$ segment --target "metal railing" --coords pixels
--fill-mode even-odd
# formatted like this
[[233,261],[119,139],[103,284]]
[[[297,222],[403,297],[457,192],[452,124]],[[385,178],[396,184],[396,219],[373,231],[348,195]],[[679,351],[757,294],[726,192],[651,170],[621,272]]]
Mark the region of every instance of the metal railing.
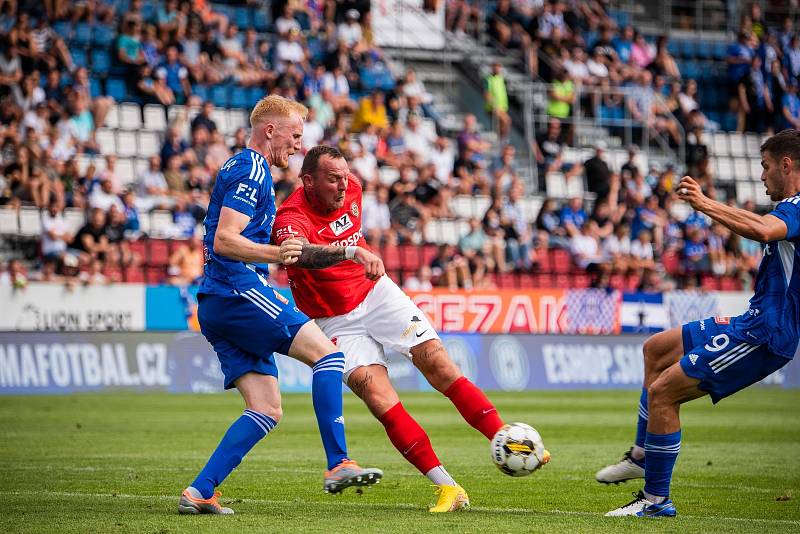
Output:
[[[670,160],[679,167],[684,167],[686,152],[686,133],[680,121],[662,105],[664,98],[649,88],[637,87],[619,87],[605,88],[576,84],[574,102],[567,117],[559,118],[565,130],[571,130],[573,145],[579,147],[592,144],[583,141],[597,140],[598,129],[607,129],[611,136],[621,138],[623,145],[637,144],[649,158],[654,149],[658,150],[660,156]],[[553,84],[531,83],[523,95],[524,129],[527,142],[531,146],[537,132],[544,131],[551,116],[547,111]],[[670,121],[674,124],[679,137],[677,141],[670,142],[670,134],[665,131],[659,131],[654,127],[659,118],[661,122]],[[530,154],[530,165],[537,185],[543,177],[539,177],[534,153]],[[640,118],[634,118],[631,107],[644,106]],[[653,110],[656,105],[660,108],[658,114]],[[606,105],[617,101],[617,105]]]

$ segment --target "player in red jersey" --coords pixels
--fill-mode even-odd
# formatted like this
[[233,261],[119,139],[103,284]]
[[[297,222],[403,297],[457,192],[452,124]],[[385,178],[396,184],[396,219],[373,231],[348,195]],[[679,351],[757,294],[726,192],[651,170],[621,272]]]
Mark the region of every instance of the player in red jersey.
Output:
[[382,261],[367,248],[361,225],[362,184],[351,174],[342,153],[333,147],[319,146],[311,149],[305,157],[300,174],[303,184],[286,199],[277,212],[273,233],[275,244],[293,237],[305,242],[299,260],[288,268],[290,285],[298,307],[316,321],[326,335],[334,340],[346,357],[344,380],[384,426],[389,438],[398,451],[436,485],[439,499],[430,512],[445,512],[458,510],[469,506],[468,496],[444,468],[434,452],[427,434],[405,410],[389,379],[384,348],[393,349],[409,357],[432,386],[450,399],[467,422],[490,440],[504,424],[486,395],[464,376],[449,356],[435,331],[424,314],[385,273]]

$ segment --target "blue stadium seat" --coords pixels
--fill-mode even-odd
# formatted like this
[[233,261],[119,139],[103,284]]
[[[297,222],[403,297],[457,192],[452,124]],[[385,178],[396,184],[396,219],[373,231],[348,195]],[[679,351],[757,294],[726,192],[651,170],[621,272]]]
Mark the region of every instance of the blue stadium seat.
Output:
[[694,58],[696,55],[696,42],[692,40],[681,41],[681,55],[688,59]]
[[229,103],[230,107],[237,108],[248,108],[248,97],[247,90],[245,87],[237,85],[238,86],[234,86],[230,94],[230,98]]
[[209,92],[207,87],[203,85],[197,84],[192,87],[192,93],[198,97],[201,101],[205,101],[209,99]]
[[253,20],[256,31],[261,32],[265,32],[269,28],[270,22],[267,9],[265,8],[256,8],[254,11],[254,20]]
[[713,55],[714,59],[720,60],[724,60],[726,58],[728,45],[727,43],[721,41],[713,42]]
[[121,101],[125,100],[127,92],[125,80],[118,78],[108,78],[106,81],[106,93],[117,101]]
[[71,42],[71,44],[83,47],[88,47],[92,40],[92,27],[89,23],[80,22],[75,27],[73,36]]
[[69,41],[72,36],[72,26],[70,22],[66,21],[56,21],[53,25],[54,31],[65,41]]
[[211,100],[215,106],[220,107],[228,107],[228,94],[231,86],[219,84],[212,87],[209,95]]
[[94,44],[101,47],[110,47],[115,39],[115,34],[114,29],[110,27],[102,24],[98,24],[94,29],[93,40]]
[[110,69],[111,61],[109,52],[105,49],[93,49],[91,53],[92,72],[97,74],[106,75]]
[[90,77],[89,81],[89,85],[91,98],[96,98],[102,95],[102,90],[99,78],[94,77]]
[[70,48],[70,53],[72,57],[74,64],[78,67],[88,67],[89,66],[87,54],[85,50],[78,48]]
[[234,20],[237,26],[239,26],[243,31],[253,26],[254,27],[253,14],[250,8],[243,6],[239,6],[234,8]]
[[259,87],[251,87],[248,91],[248,106],[246,107],[251,107],[255,105],[265,94],[263,89]]
[[712,59],[713,57],[712,43],[710,42],[701,40],[697,42],[697,54],[699,58],[704,59]]
[[669,54],[676,58],[682,55],[682,49],[681,44],[680,46],[681,41],[674,39],[670,39],[667,44],[667,50]]

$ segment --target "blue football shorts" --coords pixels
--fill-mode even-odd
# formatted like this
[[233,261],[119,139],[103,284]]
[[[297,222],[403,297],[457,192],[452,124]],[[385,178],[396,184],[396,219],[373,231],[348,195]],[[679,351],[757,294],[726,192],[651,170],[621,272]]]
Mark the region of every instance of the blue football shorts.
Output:
[[203,294],[198,295],[198,318],[202,332],[217,354],[224,377],[224,388],[231,389],[238,378],[249,372],[253,372],[278,377],[278,371],[273,352],[287,354],[296,334],[310,319],[270,286],[261,286],[242,291],[232,291],[231,295]]
[[751,385],[758,382],[789,363],[790,359],[771,353],[766,344],[750,338],[743,332],[738,332],[730,327],[728,317],[711,317],[705,319],[684,324],[682,328],[682,334],[684,354],[680,361],[680,365],[687,376],[700,380],[699,389],[708,393],[714,403]]

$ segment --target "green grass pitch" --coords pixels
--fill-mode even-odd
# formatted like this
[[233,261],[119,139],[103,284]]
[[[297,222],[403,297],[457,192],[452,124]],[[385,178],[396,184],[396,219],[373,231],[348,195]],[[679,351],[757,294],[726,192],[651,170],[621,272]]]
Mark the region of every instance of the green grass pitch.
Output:
[[288,532],[603,532],[607,531],[734,532],[798,532],[800,523],[800,391],[750,389],[713,407],[707,398],[688,404],[683,411],[683,447],[673,482],[673,496],[680,515],[674,519],[604,518],[601,514],[630,500],[630,493],[641,488],[638,482],[606,487],[593,481],[595,470],[620,457],[633,438],[637,391],[489,393],[506,421],[525,421],[539,429],[554,459],[549,466],[529,477],[514,479],[503,475],[490,462],[487,440],[465,424],[448,400],[437,394],[402,394],[405,405],[427,430],[441,461],[470,494],[473,508],[466,512],[433,516],[425,508],[434,499],[430,484],[392,448],[381,426],[352,394],[345,395],[345,413],[351,454],[363,464],[384,468],[384,482],[358,495],[351,489],[339,496],[325,495],[321,489],[324,458],[308,395],[284,395],[284,419],[273,434],[259,444],[222,487],[222,501],[237,510],[234,516],[179,516],[176,512],[178,494],[193,478],[241,407],[238,395],[99,394],[41,397],[0,397],[0,528],[3,532],[74,533],[101,532],[191,533]]

